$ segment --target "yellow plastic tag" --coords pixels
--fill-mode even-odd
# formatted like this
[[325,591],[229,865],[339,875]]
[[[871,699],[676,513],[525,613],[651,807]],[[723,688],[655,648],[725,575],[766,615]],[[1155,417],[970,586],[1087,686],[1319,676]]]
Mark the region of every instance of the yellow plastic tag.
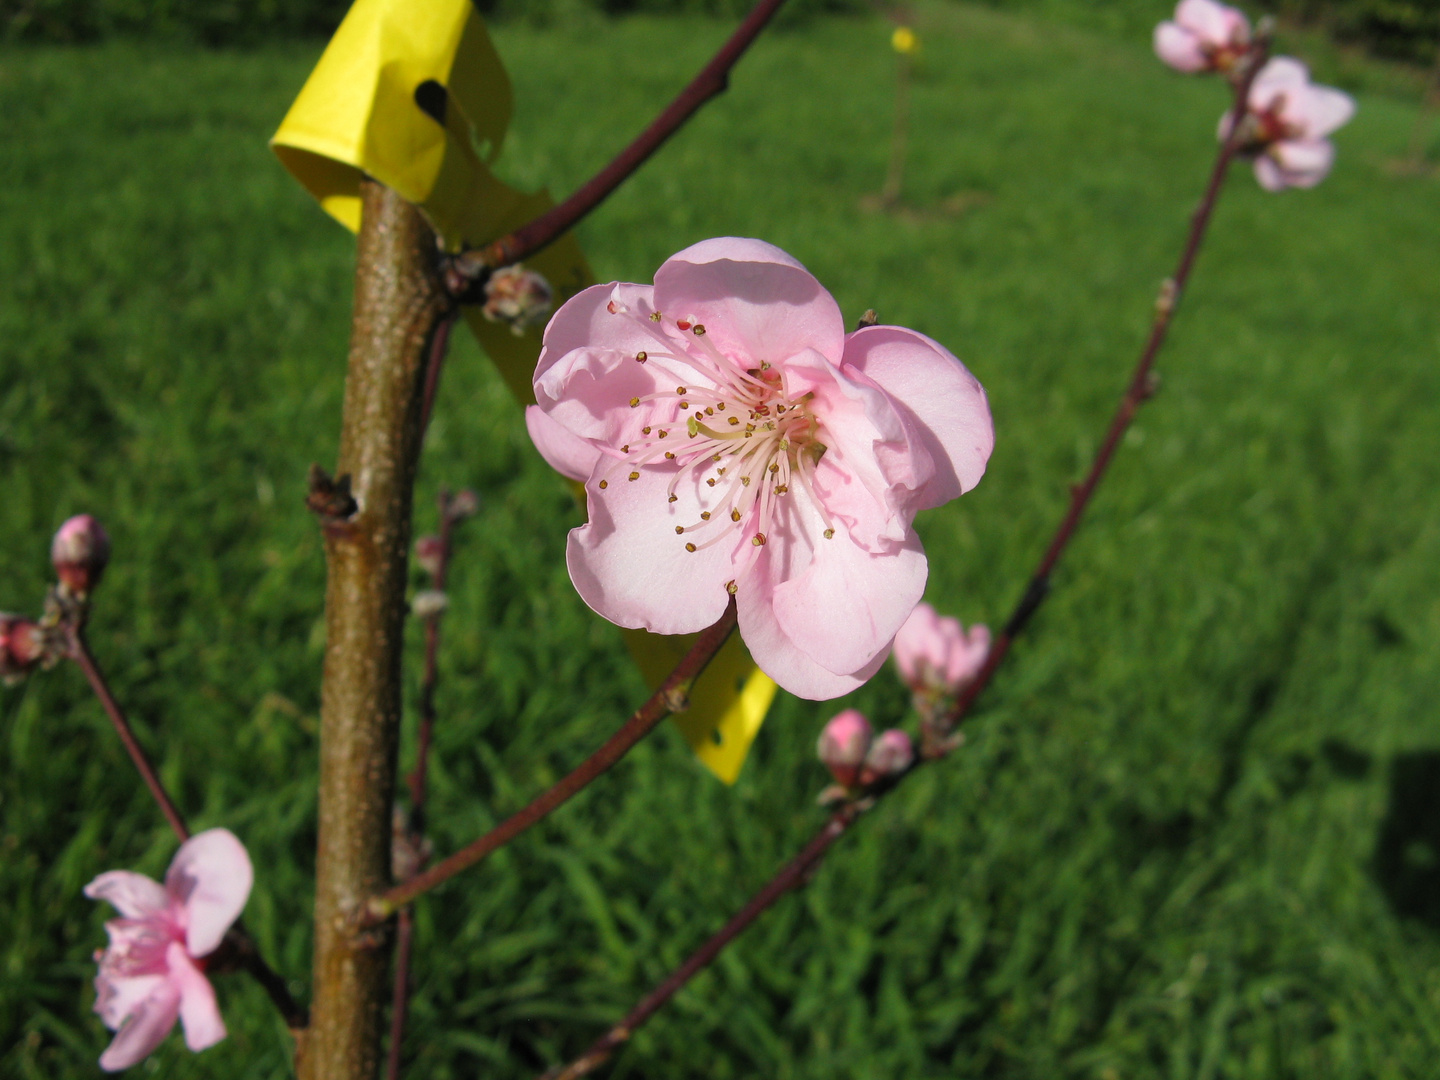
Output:
[[[504,67],[471,0],[433,0],[421,6],[407,0],[356,0],[270,143],[285,168],[313,194],[324,210],[353,232],[360,228],[360,181],[370,175],[421,208],[449,250],[481,246],[534,219],[554,204],[546,192],[523,194],[496,178],[488,165],[498,154],[512,113],[512,90]],[[775,684],[756,667],[737,635],[732,637],[691,690],[691,707],[675,720],[701,761],[726,783],[733,783],[775,694]],[[534,403],[532,377],[541,346],[542,328],[534,325],[518,336],[506,325],[486,321],[477,306],[466,308],[465,319],[520,404]],[[574,234],[566,234],[525,264],[547,277],[560,303],[595,281]],[[629,649],[647,680],[658,686],[694,641],[626,630]]]

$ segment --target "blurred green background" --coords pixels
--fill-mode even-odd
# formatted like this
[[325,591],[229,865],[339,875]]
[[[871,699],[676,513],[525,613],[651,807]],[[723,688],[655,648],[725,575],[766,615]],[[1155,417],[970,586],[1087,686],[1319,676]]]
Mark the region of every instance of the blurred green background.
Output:
[[[683,1078],[1431,1078],[1440,1056],[1440,244],[1439,129],[1417,110],[1424,78],[1289,32],[1280,41],[1360,97],[1331,178],[1316,191],[1269,195],[1238,165],[1162,364],[1162,391],[1142,414],[1057,579],[1055,594],[974,718],[965,750],[907,785],[837,849],[809,888],[771,913],[624,1050],[610,1076]],[[0,607],[33,612],[48,581],[48,536],[69,513],[96,512],[116,542],[91,638],[195,827],[232,827],[260,868],[245,920],[300,993],[308,967],[323,562],[315,524],[302,508],[306,466],[334,462],[354,245],[283,172],[264,145],[320,51],[313,39],[222,52],[118,39],[84,47],[7,45],[0,56]],[[868,307],[947,343],[989,389],[1000,441],[980,489],[918,523],[933,561],[928,600],[967,622],[1002,620],[1096,446],[1204,181],[1225,89],[1163,69],[1141,35],[1050,12],[923,4],[903,204],[892,214],[871,210],[887,159],[897,61],[880,18],[816,16],[762,38],[720,97],[580,229],[601,279],[647,280],[666,255],[711,234],[759,235],[796,254],[835,292],[849,320]],[[814,736],[838,707],[781,698],[735,788],[713,782],[667,726],[566,809],[420,906],[409,1076],[525,1078],[578,1051],[726,918],[822,822]],[[575,505],[530,446],[518,412],[471,340],[458,337],[422,469],[418,528],[433,529],[437,487],[476,487],[484,508],[461,532],[446,625],[432,824],[442,854],[513,811],[597,745],[644,694],[616,630],[589,613],[568,583],[561,554]],[[91,876],[119,866],[161,875],[175,847],[76,670],[64,667],[0,695],[0,1075],[26,1078],[90,1076],[108,1035],[88,1008],[105,910],[79,894]],[[564,21],[502,23],[495,36],[516,82],[517,114],[502,169],[515,182],[568,192],[641,127],[723,39],[730,24],[699,16],[607,18],[578,6]],[[256,986],[229,976],[218,987],[232,1037],[198,1056],[173,1036],[145,1069],[181,1078],[286,1076],[289,1038]],[[905,693],[887,670],[852,699],[880,725],[904,721]]]

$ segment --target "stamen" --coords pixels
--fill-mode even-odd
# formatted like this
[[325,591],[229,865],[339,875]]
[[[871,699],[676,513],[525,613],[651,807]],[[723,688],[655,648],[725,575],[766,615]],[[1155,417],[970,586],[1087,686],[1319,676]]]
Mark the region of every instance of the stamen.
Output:
[[755,546],[763,546],[766,542],[766,536],[762,533],[756,533],[752,538],[752,544]]
[[675,525],[675,531],[677,535],[682,534],[685,532],[684,526]]
[[639,471],[633,471],[628,475],[628,480],[633,482],[639,479],[640,475]]
[[650,321],[657,323],[661,322],[663,317],[661,312],[655,311],[649,315]]
[[598,487],[603,490],[608,488],[608,480],[601,479],[603,480],[599,481]]
[[685,546],[687,552],[693,553],[697,551],[697,548],[695,544],[688,541]]
[[635,360],[639,363],[645,363],[648,358],[648,353],[643,350],[636,353]]

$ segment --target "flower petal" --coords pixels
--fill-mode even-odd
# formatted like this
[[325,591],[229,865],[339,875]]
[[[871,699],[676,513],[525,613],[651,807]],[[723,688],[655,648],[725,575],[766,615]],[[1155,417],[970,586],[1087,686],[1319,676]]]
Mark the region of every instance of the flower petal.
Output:
[[782,630],[773,609],[773,586],[767,571],[768,555],[762,555],[750,572],[739,580],[737,599],[738,628],[747,647],[758,666],[782,688],[799,697],[812,700],[827,700],[841,696],[864,685],[882,666],[887,654],[882,652],[873,662],[857,672],[839,675],[821,666],[797,646]]
[[579,481],[586,480],[602,456],[599,450],[590,442],[572,433],[537,406],[526,406],[525,419],[527,430],[537,450],[550,466],[568,478]]
[[[700,513],[714,498],[703,496],[700,470],[689,471],[675,487],[676,502],[667,501],[677,470],[653,465],[636,469],[621,461],[613,469],[598,468],[586,485],[590,522],[569,534],[567,563],[573,583],[587,604],[601,616],[624,627],[643,628],[660,634],[681,634],[701,630],[718,620],[729,601],[725,585],[737,576],[733,557],[744,538],[729,533],[709,547],[699,547],[730,526],[728,521],[707,523],[692,535],[698,550],[690,553],[684,546],[692,537],[677,535],[674,528],[701,525]],[[635,481],[627,479],[631,471],[640,473]]]
[[138,919],[164,912],[169,904],[169,895],[163,886],[144,875],[124,870],[105,872],[92,880],[83,890],[88,899],[109,901],[124,918]]
[[859,330],[846,338],[844,365],[859,370],[881,388],[908,417],[933,462],[934,476],[920,489],[917,510],[938,506],[974,488],[983,475],[994,444],[993,421],[984,389],[959,360],[932,339],[906,328],[879,325]]
[[216,828],[194,835],[180,847],[166,875],[166,889],[184,911],[187,949],[192,957],[205,956],[218,947],[226,932],[243,910],[253,883],[253,867],[244,846],[228,829]]
[[170,977],[179,994],[179,1017],[184,1030],[186,1045],[192,1051],[201,1051],[226,1038],[227,1030],[220,1013],[212,985],[179,944],[175,943],[169,950]]
[[[613,350],[632,355],[637,351],[649,348],[650,336],[642,320],[651,309],[653,289],[649,286],[613,282],[588,287],[569,299],[554,314],[545,329],[541,354],[538,360],[535,376],[536,382],[557,360],[576,349]],[[629,312],[611,313],[609,306],[613,303],[618,307],[629,308]]]
[[763,362],[778,363],[813,348],[835,363],[840,359],[844,335],[844,320],[834,299],[802,265],[780,249],[755,239],[719,238],[693,245],[667,260],[656,273],[654,301],[668,321],[684,319],[705,325],[711,344],[749,369]]
[[96,1000],[93,1011],[99,1016],[107,1028],[118,1031],[129,1017],[134,1014],[167,978],[165,973],[118,976],[108,974],[103,966],[94,981]]
[[1236,40],[1248,40],[1248,22],[1239,10],[1214,0],[1181,0],[1176,9],[1175,19],[1179,25],[1195,33],[1207,43],[1214,45],[1224,45]]
[[1163,21],[1155,27],[1153,42],[1156,54],[1166,64],[1180,71],[1190,73],[1200,72],[1209,69],[1210,62],[1202,47],[1200,40],[1195,34],[1171,21]]
[[1273,192],[1284,191],[1289,185],[1286,174],[1279,164],[1269,154],[1263,154],[1255,158],[1253,165],[1254,171],[1258,182],[1263,189]]
[[173,1027],[178,1016],[180,995],[179,988],[167,978],[157,978],[152,985],[150,994],[135,1008],[99,1060],[102,1069],[113,1072],[125,1069],[137,1064],[155,1050]]
[[883,661],[896,634],[923,594],[929,567],[919,538],[913,535],[888,554],[873,554],[854,544],[843,524],[837,523],[833,538],[818,541],[813,559],[803,575],[775,584],[774,614],[786,636],[819,665],[839,675],[868,668],[878,656]]
[[1286,186],[1306,188],[1313,187],[1326,177],[1333,166],[1334,148],[1330,141],[1321,139],[1312,141],[1284,140],[1271,147],[1267,155],[1277,162],[1284,175]]
[[1354,100],[1346,93],[1328,86],[1312,85],[1305,94],[1296,94],[1293,101],[1288,102],[1285,112],[1286,119],[1302,127],[1308,140],[1322,139],[1346,123],[1353,117],[1355,110]]

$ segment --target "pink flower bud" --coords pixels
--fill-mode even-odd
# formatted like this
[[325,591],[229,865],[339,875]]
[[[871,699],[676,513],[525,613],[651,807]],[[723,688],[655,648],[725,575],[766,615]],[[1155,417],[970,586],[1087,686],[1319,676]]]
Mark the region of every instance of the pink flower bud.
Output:
[[865,716],[855,709],[848,709],[836,715],[824,727],[817,743],[817,754],[820,760],[831,772],[838,783],[846,787],[854,786],[871,744],[872,728]]
[[71,592],[83,596],[92,590],[98,583],[110,557],[110,540],[98,521],[90,515],[84,514],[69,518],[57,532],[52,543],[51,559],[60,580]]
[[22,617],[0,613],[0,678],[11,680],[23,675],[35,667],[44,659],[45,651],[44,635],[38,624],[33,621]]
[[487,321],[507,323],[515,335],[522,335],[528,327],[544,320],[553,306],[553,291],[543,275],[516,265],[496,270],[485,283],[486,301],[481,310]]
[[437,576],[439,572],[443,553],[443,545],[439,536],[427,535],[416,540],[415,550],[416,562],[422,569],[432,577]]
[[941,616],[929,605],[923,602],[918,605],[896,635],[894,642],[894,657],[905,684],[918,694],[932,696],[957,693],[977,675],[988,657],[991,639],[988,627],[973,624],[968,633],[957,619]]
[[867,786],[881,780],[898,776],[910,767],[914,759],[913,745],[909,735],[900,729],[888,729],[880,734],[871,745],[863,763],[860,775],[860,784]]

